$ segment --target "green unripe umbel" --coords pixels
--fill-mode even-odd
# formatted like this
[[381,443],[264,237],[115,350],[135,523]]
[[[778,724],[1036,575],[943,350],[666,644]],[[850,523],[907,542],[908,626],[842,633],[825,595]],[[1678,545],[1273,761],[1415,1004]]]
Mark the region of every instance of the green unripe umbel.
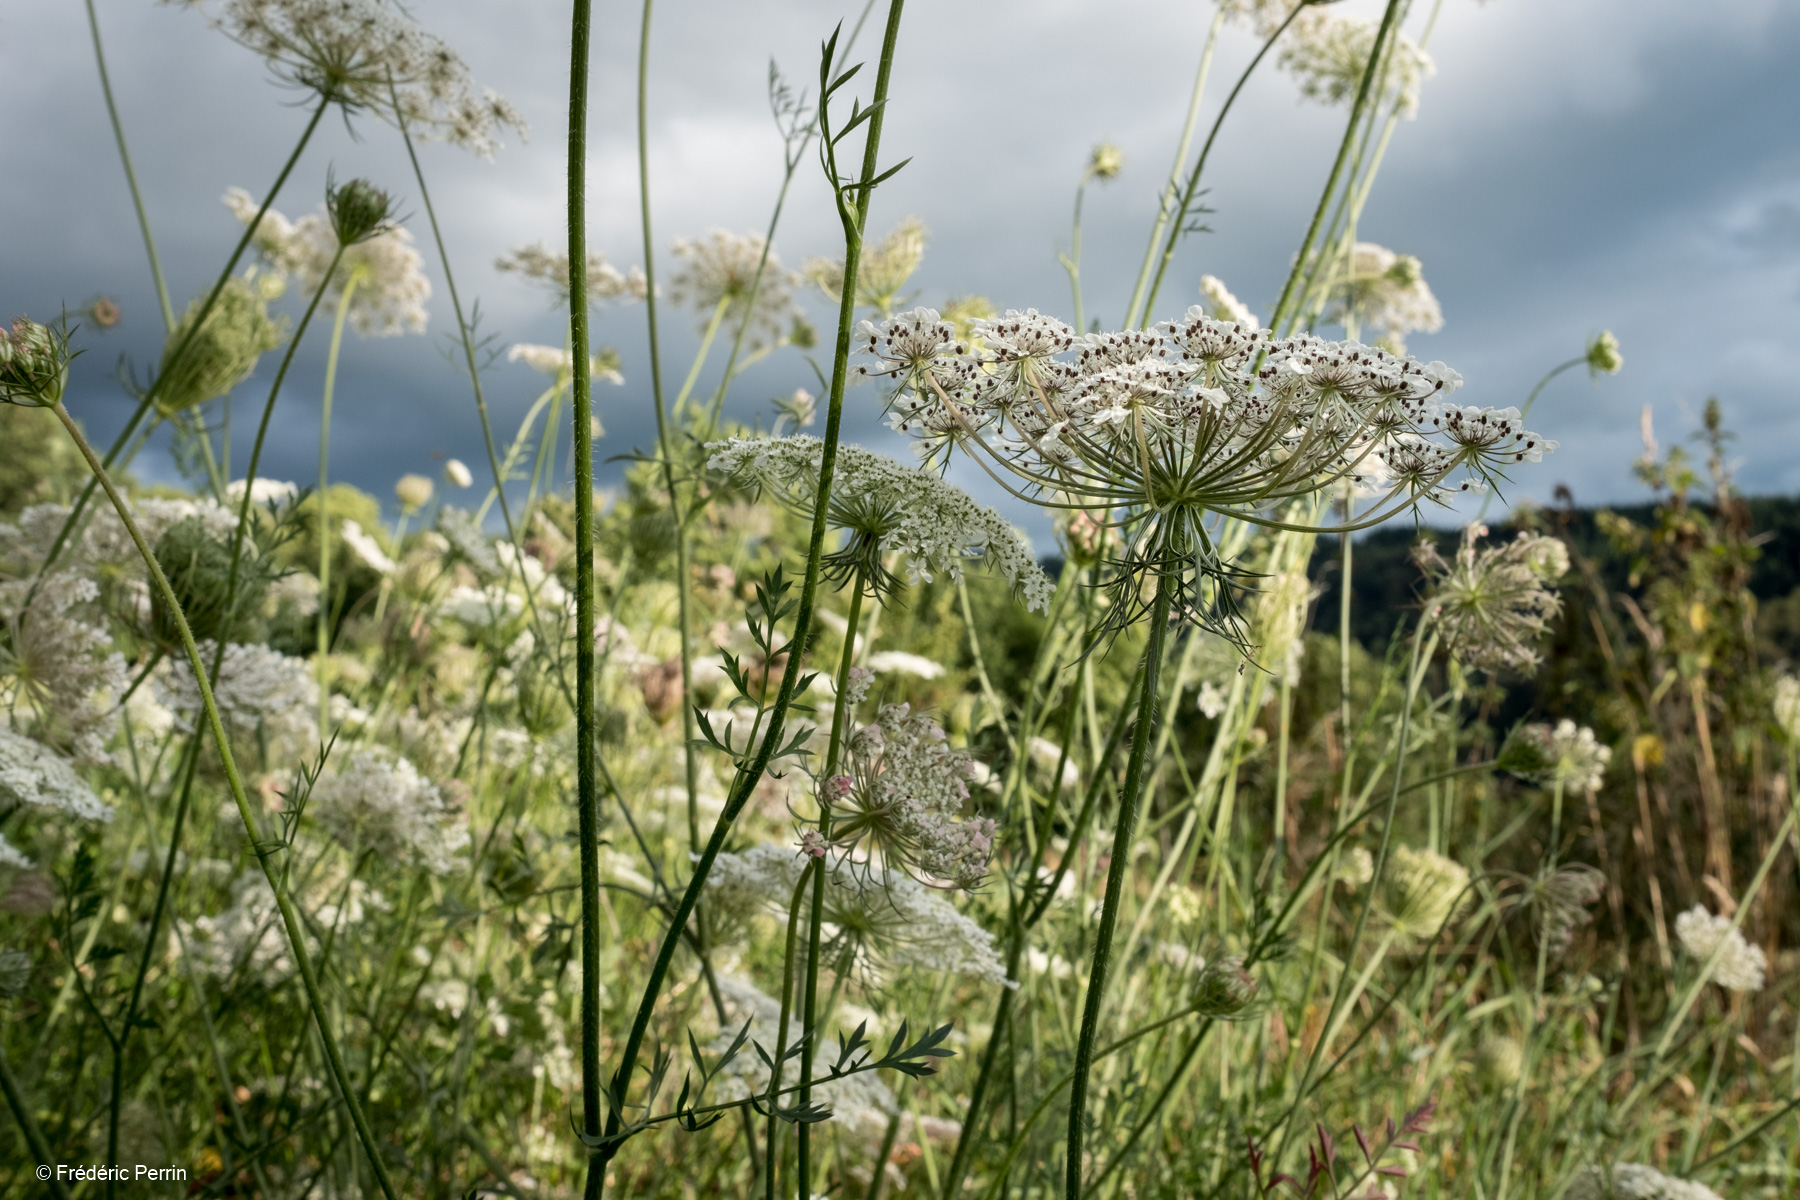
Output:
[[32,407],[55,407],[60,400],[67,382],[67,367],[71,358],[66,335],[21,316],[14,321],[10,331],[0,327],[0,402]]
[[[158,541],[153,551],[178,600],[196,639],[215,640],[225,630],[231,565],[231,547],[212,536],[198,517],[189,517],[170,527]],[[253,562],[240,563],[236,610],[241,613],[259,612],[267,581]],[[165,644],[179,644],[178,628],[159,592],[152,592],[152,618],[154,635]],[[235,633],[242,639],[241,622]]]
[[343,184],[327,186],[327,207],[334,232],[340,244],[347,247],[370,239],[385,231],[392,222],[392,207],[388,195],[366,180],[353,179]]
[[198,332],[186,340],[204,302],[194,301],[167,340],[161,366],[156,400],[159,411],[169,417],[226,394],[249,377],[263,354],[281,345],[286,335],[286,318],[271,317],[268,311],[272,277],[251,275],[231,278],[220,291]]

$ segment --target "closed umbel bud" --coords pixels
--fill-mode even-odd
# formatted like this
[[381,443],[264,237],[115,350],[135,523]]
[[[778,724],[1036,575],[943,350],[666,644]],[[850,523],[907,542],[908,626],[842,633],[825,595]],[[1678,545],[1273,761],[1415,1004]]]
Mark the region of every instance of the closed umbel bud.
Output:
[[395,485],[395,494],[405,512],[409,514],[414,513],[429,503],[434,493],[434,486],[432,480],[422,475],[409,473],[401,477]]
[[0,401],[24,406],[55,407],[60,401],[67,379],[67,365],[71,358],[66,335],[21,316],[14,321],[10,330],[0,328]]
[[1610,330],[1605,330],[1588,343],[1585,358],[1591,374],[1596,377],[1600,374],[1617,374],[1622,369],[1623,360],[1619,344],[1615,336]]
[[350,246],[370,239],[385,231],[392,219],[391,203],[387,194],[365,180],[353,179],[344,184],[327,186],[327,207],[334,233],[342,246]]
[[1259,987],[1258,982],[1246,969],[1240,956],[1228,956],[1208,962],[1201,972],[1194,988],[1193,1001],[1195,1010],[1199,1015],[1216,1020],[1231,1020],[1239,1017],[1255,998]]

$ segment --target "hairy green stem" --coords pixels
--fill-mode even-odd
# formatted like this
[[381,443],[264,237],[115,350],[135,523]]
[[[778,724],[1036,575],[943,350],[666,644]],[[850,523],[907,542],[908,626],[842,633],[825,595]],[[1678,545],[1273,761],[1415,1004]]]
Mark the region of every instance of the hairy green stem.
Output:
[[[1129,873],[1132,844],[1141,807],[1143,780],[1158,718],[1156,704],[1163,647],[1168,627],[1174,581],[1166,577],[1156,579],[1156,593],[1151,609],[1131,751],[1116,818],[1100,921],[1096,933],[1071,1085],[1065,1169],[1065,1200],[1081,1200],[1087,1091],[1094,1058],[1112,950],[1125,879]],[[1165,558],[1164,573],[1178,569],[1174,560]]]
[[[846,236],[846,280],[840,310],[818,485],[804,576],[786,668],[761,741],[749,764],[738,770],[724,805],[660,943],[611,1082],[605,1141],[595,1149],[590,1171],[589,1200],[602,1194],[591,1180],[617,1152],[626,1095],[653,1012],[682,933],[714,864],[737,818],[782,742],[786,718],[794,701],[811,626],[822,565],[829,499],[834,478],[854,317],[854,284],[862,249],[862,234],[875,182],[880,133],[904,0],[892,0],[878,72],[854,212],[846,209],[840,193],[839,212]],[[583,14],[588,0],[577,0]]]

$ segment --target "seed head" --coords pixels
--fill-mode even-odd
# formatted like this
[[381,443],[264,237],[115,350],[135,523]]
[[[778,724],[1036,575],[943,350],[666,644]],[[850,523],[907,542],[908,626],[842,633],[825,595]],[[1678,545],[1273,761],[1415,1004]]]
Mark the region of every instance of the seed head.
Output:
[[1193,990],[1193,1004],[1199,1015],[1216,1020],[1231,1020],[1240,1018],[1254,999],[1259,989],[1259,982],[1246,969],[1241,957],[1229,956],[1209,961],[1201,971]]
[[249,378],[263,354],[283,344],[287,330],[286,317],[272,317],[268,311],[269,296],[263,284],[270,276],[255,271],[227,281],[197,332],[188,341],[188,334],[198,317],[204,301],[196,298],[168,338],[162,358],[155,403],[164,416],[172,416],[228,393]]

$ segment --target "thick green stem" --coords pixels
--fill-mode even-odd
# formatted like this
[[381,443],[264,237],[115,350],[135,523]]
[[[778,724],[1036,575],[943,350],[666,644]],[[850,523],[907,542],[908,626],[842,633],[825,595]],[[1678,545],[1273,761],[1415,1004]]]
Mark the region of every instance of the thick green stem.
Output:
[[[586,169],[591,0],[574,0],[572,15],[566,214],[569,267],[568,287],[572,362],[572,421],[576,533],[576,647],[577,799],[580,866],[582,987],[580,1007],[582,1086],[582,1132],[591,1139],[602,1130],[602,1084],[599,1052],[601,924],[599,864],[600,825],[595,712],[595,606],[593,555],[594,520],[591,421],[591,384],[586,267]],[[585,1187],[587,1197],[599,1197],[604,1187],[605,1157],[591,1159]],[[606,1124],[616,1126],[622,1095],[616,1093]],[[496,472],[496,487],[504,492],[504,481]]]
[[[809,885],[818,874],[817,861],[812,859],[802,871],[790,898],[783,956],[783,977],[776,1047],[768,1090],[767,1138],[764,1159],[764,1200],[775,1200],[776,1168],[780,1155],[778,1136],[781,1122],[776,1111],[778,1099],[782,1092],[782,1075],[789,1048],[789,1035],[801,906]],[[803,1037],[810,1033],[809,1028],[803,1026]]]
[[298,911],[285,889],[272,858],[286,845],[264,841],[228,739],[199,648],[176,595],[122,495],[117,490],[99,458],[67,410],[59,403],[53,409],[106,493],[147,568],[153,588],[174,621],[195,680],[232,797],[278,907],[291,952],[334,1079],[384,1197],[395,1200],[395,1192],[387,1168],[348,1075],[336,1037],[332,1031]]
[[[1157,687],[1175,580],[1159,577],[1150,616],[1132,746],[1116,819],[1100,921],[1096,934],[1071,1086],[1065,1170],[1065,1200],[1081,1200],[1086,1101],[1089,1078],[1093,1065],[1114,936],[1142,798],[1142,786],[1157,722]],[[1165,573],[1178,569],[1174,560],[1164,560]]]
[[[846,238],[846,264],[818,484],[805,571],[786,668],[763,737],[749,764],[739,770],[725,803],[664,934],[611,1082],[606,1141],[596,1149],[590,1169],[589,1200],[601,1194],[591,1180],[617,1152],[626,1092],[676,948],[712,868],[736,820],[783,739],[785,720],[795,698],[821,574],[828,505],[835,469],[854,320],[855,277],[860,263],[863,230],[877,172],[875,168],[903,0],[891,1],[870,116],[856,209],[852,215],[838,201]],[[587,0],[576,0],[584,23]]]

